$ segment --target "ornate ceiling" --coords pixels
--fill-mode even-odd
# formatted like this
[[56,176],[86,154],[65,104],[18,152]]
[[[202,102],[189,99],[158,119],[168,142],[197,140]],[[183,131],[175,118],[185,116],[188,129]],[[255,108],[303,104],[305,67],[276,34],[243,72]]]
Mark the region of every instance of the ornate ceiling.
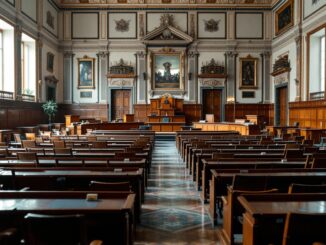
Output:
[[[279,0],[55,0],[60,6],[65,7],[105,7],[111,4],[121,4],[142,5],[146,4],[165,5],[165,6],[170,4],[177,5],[201,5],[206,4],[218,6],[225,6],[232,7],[230,6],[243,7],[269,7],[275,4]],[[114,7],[113,5],[109,7]]]

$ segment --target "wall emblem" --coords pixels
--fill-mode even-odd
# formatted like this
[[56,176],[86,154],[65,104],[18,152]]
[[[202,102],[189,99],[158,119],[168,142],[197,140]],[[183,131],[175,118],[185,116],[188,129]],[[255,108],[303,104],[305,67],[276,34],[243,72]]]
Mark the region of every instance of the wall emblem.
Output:
[[121,20],[116,21],[118,20],[115,20],[116,25],[115,30],[119,32],[128,32],[129,30],[129,26],[130,20],[129,20],[119,19]]
[[320,1],[318,0],[312,0],[312,5],[314,5],[318,3]]
[[221,20],[218,20],[211,19],[207,20],[203,20],[205,24],[205,31],[210,32],[217,32],[219,29],[219,24]]

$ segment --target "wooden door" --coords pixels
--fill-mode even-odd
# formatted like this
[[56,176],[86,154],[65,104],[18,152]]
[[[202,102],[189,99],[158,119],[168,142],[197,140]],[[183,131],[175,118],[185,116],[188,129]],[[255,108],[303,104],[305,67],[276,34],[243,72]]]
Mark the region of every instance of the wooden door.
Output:
[[221,90],[215,89],[204,89],[203,92],[203,103],[202,101],[203,107],[203,117],[205,120],[205,115],[208,114],[214,114],[214,121],[216,122],[220,122],[221,118],[221,110],[222,94]]
[[111,95],[111,118],[112,120],[119,119],[123,119],[123,116],[130,113],[131,92],[130,90],[122,89],[120,90],[112,90]]
[[287,121],[288,97],[288,89],[285,85],[285,87],[281,87],[276,89],[276,125],[283,126],[287,126]]

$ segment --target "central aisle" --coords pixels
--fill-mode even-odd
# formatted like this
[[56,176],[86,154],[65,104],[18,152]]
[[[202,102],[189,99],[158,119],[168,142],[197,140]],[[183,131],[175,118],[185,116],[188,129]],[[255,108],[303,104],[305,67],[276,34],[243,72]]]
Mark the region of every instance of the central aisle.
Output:
[[141,224],[137,226],[136,239],[136,245],[147,244],[175,244],[179,245],[184,244],[218,244],[217,229],[212,227],[210,220],[203,204],[202,203],[186,170],[185,165],[179,156],[175,145],[175,141],[156,140],[152,156],[152,165],[151,172],[148,179],[148,187],[145,194],[145,202],[142,206]]

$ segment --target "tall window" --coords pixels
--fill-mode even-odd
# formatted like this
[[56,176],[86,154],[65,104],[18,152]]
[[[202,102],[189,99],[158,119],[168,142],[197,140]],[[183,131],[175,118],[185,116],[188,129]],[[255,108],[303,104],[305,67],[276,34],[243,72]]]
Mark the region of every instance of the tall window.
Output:
[[[14,29],[11,25],[4,21],[0,19],[0,90],[7,92],[14,92],[15,85],[14,76]],[[13,98],[5,94],[2,93],[0,98]]]
[[0,77],[1,85],[2,85],[0,90],[3,90],[3,32],[0,28]]
[[325,35],[320,38],[321,55],[320,58],[320,83],[321,91],[325,91]]
[[309,61],[308,65],[309,79],[309,96],[311,100],[325,99],[325,36],[326,30],[325,26],[323,26],[309,33],[308,34],[308,43]]
[[36,92],[36,58],[35,39],[34,39],[27,35],[23,33],[22,35],[21,52],[21,59],[22,89],[23,94],[31,96],[35,96]]

